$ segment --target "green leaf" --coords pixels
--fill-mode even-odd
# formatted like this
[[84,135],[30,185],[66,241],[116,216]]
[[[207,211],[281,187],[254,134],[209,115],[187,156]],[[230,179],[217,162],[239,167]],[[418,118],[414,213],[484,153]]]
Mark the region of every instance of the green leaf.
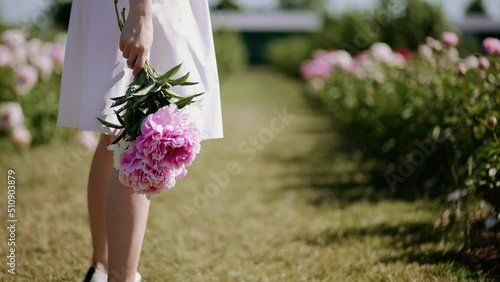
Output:
[[119,112],[115,111],[116,116],[120,124],[122,125],[124,124],[124,120],[123,119],[119,114]]
[[131,84],[129,84],[129,90],[132,92],[139,90],[146,80],[146,73],[143,68],[137,77],[133,80]]
[[112,144],[116,144],[122,139],[126,136],[127,133],[125,129],[117,138],[118,139],[115,139],[112,143]]
[[168,89],[162,89],[162,92],[163,96],[169,98],[167,99],[175,98],[177,99],[181,99],[185,98]]
[[175,103],[179,109],[180,109],[192,103],[194,98],[195,98],[204,94],[205,93],[201,93],[194,95],[184,98],[180,100]]
[[126,20],[126,8],[123,8],[121,12],[123,26],[125,24]]
[[186,81],[182,83],[179,85],[186,86],[190,86],[199,84],[199,82],[194,82]]
[[[129,97],[125,97],[115,100],[114,104],[113,102],[111,106],[111,107],[115,107],[123,104],[130,100],[130,99],[134,97],[130,96]],[[111,98],[112,100],[114,99],[112,98]]]
[[174,86],[177,85],[181,85],[186,82],[189,77],[190,73],[188,72],[187,74],[171,82],[170,84]]
[[116,129],[120,129],[124,128],[124,127],[120,125],[116,125],[108,122],[97,117],[97,118],[101,124],[103,124],[105,126]]
[[164,74],[158,77],[154,78],[157,81],[163,82],[163,81],[171,79],[172,77],[176,75],[181,68],[182,67],[182,63],[174,67],[168,71]]
[[147,95],[148,93],[152,92],[152,91],[157,85],[153,83],[154,84],[150,84],[143,88],[139,91],[131,95],[134,96],[136,96],[135,97]]

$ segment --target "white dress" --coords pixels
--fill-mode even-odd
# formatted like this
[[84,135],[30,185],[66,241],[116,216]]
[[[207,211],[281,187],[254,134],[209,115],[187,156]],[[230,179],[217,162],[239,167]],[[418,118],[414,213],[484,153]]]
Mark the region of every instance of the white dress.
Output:
[[[113,101],[109,98],[123,95],[132,78],[132,71],[126,66],[126,62],[119,49],[119,32],[114,9],[114,0],[73,0],[61,86],[59,113],[57,125],[78,128],[83,130],[116,135],[118,131],[101,125],[96,116],[118,125],[116,117],[110,106]],[[183,62],[179,75],[191,72],[190,81],[201,82],[196,86],[180,87],[174,89],[180,96],[206,92],[199,98],[200,102],[189,105],[187,109],[193,120],[199,125],[203,140],[223,137],[219,84],[208,4],[206,0],[152,0],[153,14],[154,42],[149,56],[153,67],[162,73]],[[119,0],[119,11],[124,7],[128,8],[129,0]]]

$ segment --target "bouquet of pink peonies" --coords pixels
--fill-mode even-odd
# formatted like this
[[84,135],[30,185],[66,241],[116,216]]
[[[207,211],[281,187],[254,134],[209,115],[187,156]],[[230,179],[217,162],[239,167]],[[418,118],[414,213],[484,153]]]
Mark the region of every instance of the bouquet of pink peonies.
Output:
[[[145,194],[149,196],[173,188],[176,183],[176,179],[184,177],[187,173],[186,167],[191,164],[200,150],[201,135],[195,123],[191,122],[188,113],[183,109],[194,102],[194,98],[204,94],[202,93],[182,98],[170,89],[174,86],[185,86],[197,84],[188,81],[189,73],[179,78],[174,78],[180,69],[181,65],[176,66],[164,74],[158,74],[147,60],[144,68],[128,87],[125,95],[113,99],[112,107],[120,107],[114,112],[120,124],[113,124],[98,118],[101,123],[108,127],[121,130],[121,134],[107,149],[114,151],[114,167],[119,170],[119,179],[122,184],[132,187],[136,193]],[[122,11],[120,20],[115,1],[115,7],[119,25],[121,31],[125,20],[125,8]]]

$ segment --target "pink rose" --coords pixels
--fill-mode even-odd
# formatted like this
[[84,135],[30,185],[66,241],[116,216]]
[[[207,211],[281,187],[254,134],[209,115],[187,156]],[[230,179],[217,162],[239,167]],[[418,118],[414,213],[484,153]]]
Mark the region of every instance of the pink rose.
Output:
[[488,37],[490,38],[486,38],[483,42],[484,49],[490,54],[496,55],[500,55],[500,40],[496,38]]
[[453,47],[457,46],[459,42],[459,38],[457,34],[453,32],[444,32],[441,38],[442,42],[451,47]]
[[15,128],[21,127],[24,122],[24,117],[23,112],[21,106],[17,103],[10,102],[8,103],[0,104],[0,130],[9,131]]

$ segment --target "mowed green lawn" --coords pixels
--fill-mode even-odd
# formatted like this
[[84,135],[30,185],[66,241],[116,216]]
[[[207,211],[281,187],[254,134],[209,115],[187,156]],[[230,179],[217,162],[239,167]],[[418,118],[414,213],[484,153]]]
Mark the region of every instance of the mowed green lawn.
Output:
[[[223,108],[226,139],[204,142],[202,151],[185,179],[180,180],[173,190],[154,197],[139,268],[145,282],[152,281],[482,281],[481,276],[470,272],[461,262],[459,251],[433,234],[432,224],[442,210],[434,204],[424,202],[410,203],[376,196],[372,187],[360,185],[350,187],[351,180],[363,180],[350,156],[328,152],[334,139],[328,132],[328,120],[320,115],[314,115],[301,97],[301,84],[265,69],[256,69],[233,76],[223,84]],[[2,154],[0,163],[2,187],[6,186],[7,168],[15,169],[17,178],[16,275],[7,274],[6,189],[2,189],[1,219],[3,223],[0,242],[2,262],[0,281],[81,281],[89,265],[91,246],[86,210],[86,184],[91,155],[80,150],[76,144],[62,144],[36,148],[28,152]]]

